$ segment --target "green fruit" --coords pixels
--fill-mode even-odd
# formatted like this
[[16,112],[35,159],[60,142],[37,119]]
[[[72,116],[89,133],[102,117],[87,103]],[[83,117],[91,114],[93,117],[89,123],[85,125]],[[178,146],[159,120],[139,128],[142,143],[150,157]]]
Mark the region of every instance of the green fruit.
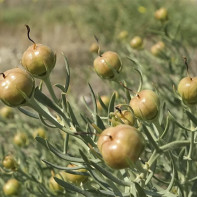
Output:
[[124,30],[125,31],[121,31],[118,36],[118,39],[121,40],[125,40],[128,36],[129,35],[128,31]]
[[[61,173],[62,177],[65,177],[63,178],[71,183],[78,184],[79,184],[87,180],[88,176],[82,175],[78,175],[69,173],[62,171]],[[72,171],[83,172],[87,172],[87,170],[85,169],[77,169],[79,170],[74,170]],[[77,166],[73,164],[69,164],[67,167],[72,168]]]
[[122,67],[122,65],[119,57],[117,53],[110,51],[108,51],[102,54],[102,55],[97,57],[94,61],[94,68],[97,74],[101,77],[105,79],[114,78],[115,76],[115,74],[119,73]]
[[6,196],[16,195],[19,191],[20,187],[20,185],[19,181],[18,181],[15,179],[11,179],[9,180],[5,183],[3,187],[3,191]]
[[100,46],[96,43],[92,43],[89,49],[90,52],[93,53],[98,53],[99,47]]
[[28,73],[23,70],[19,68],[15,68],[13,69],[7,70],[7,71],[0,75],[0,90],[1,94],[0,95],[0,99],[7,105],[14,107],[19,106],[25,103],[26,101],[23,94],[25,94],[25,96],[30,98],[33,92],[34,88],[34,79]]
[[111,127],[104,130],[99,137],[97,144],[99,150],[106,164],[115,169],[121,169],[129,167],[131,162],[136,162],[140,156],[144,148],[144,139],[140,132],[135,128],[128,125],[119,125],[115,127]]
[[151,52],[154,56],[158,56],[158,57],[162,55],[162,54],[165,50],[165,46],[164,42],[160,41],[159,42],[152,46],[151,48]]
[[[49,180],[49,188],[50,188],[52,192],[60,192],[64,190],[62,186],[61,186],[55,181],[54,177],[51,177]],[[60,178],[58,179],[62,179],[62,177],[58,174],[57,173],[55,177]]]
[[40,127],[40,128],[35,129],[33,133],[33,137],[36,138],[38,136],[44,138],[46,138],[46,132],[44,128]]
[[184,78],[179,82],[178,87],[178,92],[182,99],[185,104],[192,105],[197,104],[197,77],[192,78],[190,77],[186,77]]
[[131,112],[127,110],[123,110],[122,112],[121,110],[121,114],[118,110],[115,114],[116,114],[115,118],[117,123],[119,124],[123,124],[118,120],[120,120],[125,124],[132,126],[135,124],[135,118],[132,112]]
[[168,20],[168,13],[166,9],[167,8],[161,8],[155,11],[155,18],[158,20],[163,22]]
[[26,134],[27,133],[21,132],[19,133],[17,133],[14,137],[14,142],[16,145],[21,147],[26,145],[28,140],[28,138]]
[[0,109],[0,114],[2,118],[8,119],[12,119],[14,116],[13,109],[11,107],[5,106]]
[[141,37],[137,36],[133,38],[130,42],[130,46],[134,49],[141,49],[143,45],[143,41]]
[[[104,95],[100,97],[103,103],[108,107],[110,100],[110,98],[108,96]],[[97,105],[98,111],[102,111],[103,108],[100,103],[98,99],[97,101]]]
[[159,104],[160,104],[158,95],[156,94],[151,90],[143,90],[136,94],[138,95],[131,99],[130,104],[130,105],[133,110],[136,117],[143,120],[152,120],[158,115],[159,109]]
[[47,46],[40,44],[33,44],[25,51],[22,57],[22,63],[23,67],[35,77],[44,77],[48,75],[51,72],[55,65],[56,61],[56,56],[52,50]]
[[3,165],[6,169],[15,170],[17,164],[13,156],[9,155],[5,157],[3,161]]

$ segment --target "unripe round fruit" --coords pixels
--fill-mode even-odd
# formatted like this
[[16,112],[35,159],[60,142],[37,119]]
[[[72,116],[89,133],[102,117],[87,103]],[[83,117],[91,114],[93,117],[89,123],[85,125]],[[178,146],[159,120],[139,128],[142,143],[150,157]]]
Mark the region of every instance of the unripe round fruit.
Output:
[[54,67],[56,62],[56,56],[52,50],[47,46],[40,44],[32,44],[24,53],[22,59],[22,63],[23,67],[25,67],[28,72],[30,72],[33,76],[38,77],[43,77],[50,73]]
[[19,191],[20,187],[20,185],[19,181],[18,181],[15,179],[11,179],[9,180],[5,183],[3,187],[3,191],[6,196],[16,195]]
[[142,48],[143,45],[143,41],[141,37],[137,36],[135,36],[130,42],[130,46],[134,49],[138,49]]
[[[110,100],[110,98],[108,96],[104,95],[100,97],[104,104],[108,107]],[[97,107],[99,111],[102,111],[103,108],[102,107],[98,99],[97,101]]]
[[16,68],[8,70],[7,71],[0,75],[0,90],[1,94],[0,95],[0,99],[6,104],[13,107],[18,106],[25,103],[26,102],[24,97],[21,92],[23,92],[26,96],[30,98],[33,92],[34,88],[34,79],[28,73],[23,70],[19,68]]
[[[69,181],[70,183],[79,184],[87,180],[88,176],[82,175],[78,175],[69,173],[62,171],[61,173],[62,177],[63,177],[68,181]],[[74,170],[72,171],[83,172],[87,172],[87,170],[85,169],[77,169],[79,170]],[[72,168],[77,166],[73,164],[69,164],[67,167]]]
[[181,96],[184,103],[187,104],[192,105],[197,104],[197,77],[192,78],[190,77],[186,77],[184,78],[179,82],[178,87],[178,92],[180,96]]
[[119,122],[118,118],[120,118],[123,123],[131,126],[133,126],[135,123],[135,118],[133,114],[131,114],[133,113],[127,110],[123,110],[121,113],[119,112],[116,113],[116,118],[117,124],[123,124],[120,122]]
[[92,43],[89,49],[90,52],[93,53],[98,53],[99,47],[100,46],[96,43]]
[[123,40],[127,38],[129,34],[128,35],[128,31],[124,30],[125,31],[121,31],[118,36],[119,41],[120,40]]
[[119,73],[122,67],[122,65],[119,57],[117,53],[110,51],[108,51],[102,54],[102,55],[97,57],[94,61],[94,68],[97,74],[101,77],[107,79],[112,78],[116,75],[115,74]]
[[168,20],[168,13],[166,9],[167,8],[161,8],[155,11],[155,17],[158,21],[159,20],[163,22]]
[[5,106],[0,109],[0,114],[2,118],[8,119],[12,119],[14,116],[13,109],[11,107]]
[[155,56],[159,56],[163,53],[165,49],[165,45],[164,42],[160,41],[159,42],[152,46],[151,49],[151,53]]
[[6,169],[15,170],[16,166],[17,165],[15,160],[13,156],[9,155],[5,157],[3,161],[3,165]]
[[26,134],[27,133],[21,132],[19,133],[17,133],[14,137],[14,142],[16,145],[21,147],[26,145],[27,143],[28,138]]
[[104,130],[99,137],[97,144],[99,150],[106,164],[115,169],[120,169],[127,168],[131,162],[136,162],[138,159],[144,148],[144,139],[141,133],[135,128],[128,125],[119,125],[115,127],[111,127]]
[[158,115],[159,109],[159,104],[160,104],[158,95],[156,94],[151,90],[143,90],[136,94],[138,95],[131,99],[130,104],[130,105],[133,110],[136,117],[143,120],[152,120]]
[[44,128],[40,127],[40,128],[35,129],[33,133],[33,137],[36,138],[38,136],[39,137],[46,138],[46,132]]
[[[55,180],[53,176],[49,179],[49,188],[50,188],[52,192],[59,192],[64,190],[63,187],[58,184]],[[55,175],[55,177],[59,178],[57,179],[62,179],[62,177],[58,174]]]

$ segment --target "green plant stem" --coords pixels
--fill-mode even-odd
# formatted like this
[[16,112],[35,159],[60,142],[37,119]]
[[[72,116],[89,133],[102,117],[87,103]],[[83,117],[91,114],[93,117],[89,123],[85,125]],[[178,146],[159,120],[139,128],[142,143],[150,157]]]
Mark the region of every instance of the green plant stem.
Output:
[[164,138],[164,137],[167,133],[169,126],[169,116],[167,116],[167,120],[165,128],[162,134],[160,135],[159,140]]
[[145,133],[148,139],[154,147],[158,153],[162,151],[161,150],[156,142],[153,138],[151,134],[148,129],[144,126],[143,125],[143,130]]
[[148,168],[152,168],[151,167],[156,160],[159,156],[160,154],[155,151],[157,150],[154,150],[154,151],[150,158],[146,164],[147,166],[148,164]]
[[[189,177],[189,175],[192,163],[191,164],[192,160],[192,157],[191,159],[192,155],[194,146],[195,135],[193,122],[190,120],[190,130],[191,128],[190,137],[190,143],[189,152],[187,156],[184,158],[187,159],[187,163],[186,174],[186,182]],[[190,108],[191,113],[195,114],[194,113],[193,110]]]
[[163,129],[160,124],[159,121],[158,115],[153,121],[152,124],[153,122],[153,124],[156,128],[158,132],[156,132],[156,134],[158,137],[163,133]]
[[184,140],[186,141],[174,141],[164,145],[160,147],[161,150],[165,152],[173,149],[183,147],[181,146],[186,146],[190,144],[190,141],[188,140]]
[[27,106],[28,106],[34,109],[38,113],[42,116],[46,118],[47,120],[53,124],[59,129],[67,133],[75,136],[76,138],[77,136],[74,135],[74,132],[72,132],[67,129],[62,125],[53,117],[43,109],[42,108],[36,100],[32,97],[31,99],[27,100]]
[[44,82],[53,100],[58,106],[59,104],[59,102],[56,96],[51,83],[50,78],[48,75],[47,77],[43,79]]
[[65,154],[67,154],[68,149],[69,135],[67,132],[65,135],[64,143],[64,147],[63,152]]
[[190,147],[189,152],[187,157],[189,158],[187,159],[191,159],[192,154],[194,146],[194,133],[195,135],[194,131],[191,131],[190,143]]

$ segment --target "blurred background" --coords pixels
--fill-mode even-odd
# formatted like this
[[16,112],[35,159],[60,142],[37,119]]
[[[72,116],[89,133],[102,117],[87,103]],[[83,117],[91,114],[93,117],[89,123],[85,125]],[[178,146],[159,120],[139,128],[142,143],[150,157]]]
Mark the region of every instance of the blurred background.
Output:
[[[132,37],[138,35],[144,38],[146,50],[150,50],[151,43],[154,43],[157,38],[152,33],[151,29],[157,29],[161,24],[154,19],[154,11],[161,7],[165,7],[169,11],[170,25],[180,32],[180,39],[189,50],[192,60],[192,64],[196,64],[197,28],[197,19],[196,15],[197,11],[197,1],[187,0],[168,0],[164,1],[154,0],[150,1],[142,0],[126,0],[122,1],[112,0],[79,0],[13,0],[0,0],[0,64],[1,72],[7,69],[20,65],[20,60],[24,51],[32,44],[27,38],[25,24],[29,25],[31,29],[30,37],[36,42],[50,46],[57,54],[57,64],[52,74],[52,79],[53,83],[64,83],[65,79],[63,69],[64,71],[62,52],[68,57],[71,69],[71,86],[70,91],[74,97],[89,94],[87,83],[89,81],[97,92],[104,94],[110,90],[105,84],[93,71],[93,61],[97,54],[90,53],[90,46],[95,40],[94,35],[98,36],[102,51],[112,50],[118,52],[123,59],[124,65],[129,63],[125,60],[128,53],[127,46]],[[129,32],[123,43],[119,35],[123,31]]]

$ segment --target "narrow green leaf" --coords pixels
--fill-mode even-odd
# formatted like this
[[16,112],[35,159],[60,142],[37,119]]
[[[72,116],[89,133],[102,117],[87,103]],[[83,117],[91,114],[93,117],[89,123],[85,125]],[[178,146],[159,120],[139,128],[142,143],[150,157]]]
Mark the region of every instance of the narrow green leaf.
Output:
[[92,88],[90,84],[88,83],[91,93],[92,100],[93,104],[93,111],[94,111],[93,115],[96,122],[97,125],[96,113],[97,115],[97,110],[96,97]]
[[83,102],[88,111],[92,114],[94,114],[92,110],[88,105],[86,102],[85,98],[83,96]]
[[60,84],[55,84],[56,87],[60,89],[63,93],[66,93],[65,87]]
[[135,71],[139,74],[140,78],[140,80],[137,92],[140,92],[142,89],[143,83],[143,79],[141,71],[138,69],[134,68]]
[[56,182],[67,190],[73,191],[81,194],[87,197],[92,197],[92,194],[87,191],[83,190],[76,186],[62,180],[57,178],[58,177],[54,177],[54,178]]
[[46,163],[48,165],[54,168],[61,170],[63,170],[71,174],[80,175],[89,176],[89,173],[88,172],[84,172],[76,171],[74,170],[84,169],[84,167],[83,166],[79,166],[70,168],[61,166],[55,164],[51,164],[53,163],[47,161],[43,159],[42,161]]
[[62,93],[61,96],[62,101],[63,111],[65,114],[67,111],[67,105],[66,94]]
[[195,125],[196,127],[197,125],[197,119],[192,113],[187,110],[186,109],[186,113],[188,117]]
[[87,165],[87,169],[89,172],[91,176],[94,180],[94,181],[98,183],[101,187],[102,188],[105,190],[109,190],[110,188],[110,187],[107,183],[103,181],[103,177],[102,177],[95,172],[95,171],[91,166],[88,159],[85,155],[80,149],[79,151],[83,159],[84,160],[86,165]]
[[111,97],[110,102],[108,108],[108,124],[110,124],[110,120],[109,122],[110,117],[110,113],[113,112],[114,112],[114,107],[116,96],[116,95],[114,92]]
[[77,124],[79,127],[79,124],[75,115],[73,111],[69,102],[67,102],[68,110],[73,123],[76,127]]
[[27,110],[23,108],[19,107],[18,106],[18,110],[28,116],[32,118],[39,119],[39,116],[38,115]]
[[104,110],[107,112],[108,110],[107,106],[106,106],[99,95],[98,94],[98,98],[99,102]]
[[99,116],[97,114],[96,117],[97,121],[97,125],[101,130],[105,130],[106,128],[103,122]]
[[67,92],[70,84],[70,70],[68,60],[67,58],[64,54],[63,52],[64,59],[66,68],[66,81],[64,89],[65,89],[65,92]]
[[180,124],[176,119],[172,113],[168,110],[169,116],[176,124],[177,125],[181,128],[187,130],[187,131],[191,131],[191,130]]
[[[40,137],[36,137],[35,139],[46,148],[48,149],[57,156],[62,159],[65,160],[73,162],[84,163],[84,160],[80,158],[69,156],[68,154],[64,154],[60,151],[58,150],[53,146],[46,140]],[[93,159],[94,162],[98,162],[101,160],[95,159]]]
[[144,189],[143,191],[142,186],[141,188],[139,184],[135,182],[134,185],[135,183],[135,187],[137,191],[137,197],[147,197],[147,194],[146,196]]
[[46,122],[43,117],[39,114],[39,117],[42,123],[46,126],[52,128],[58,128],[54,125],[51,125],[47,123]]
[[80,153],[85,162],[88,163],[93,166],[101,173],[108,178],[114,182],[120,185],[126,186],[130,186],[131,183],[123,181],[114,176],[114,175],[104,168],[100,166],[94,162],[93,161],[89,161],[87,157],[86,157],[82,151],[80,151]]
[[90,162],[91,166],[92,165],[100,172],[105,176],[114,182],[120,185],[127,186],[129,186],[133,183],[131,182],[127,182],[123,181],[116,177],[111,173],[109,172],[110,171],[105,169],[107,168],[102,167],[97,164],[93,162]]
[[37,100],[45,106],[46,106],[52,109],[65,119],[65,121],[69,124],[70,122],[65,115],[57,105],[53,103],[50,99],[37,88],[35,91],[35,94],[34,95],[36,99]]

